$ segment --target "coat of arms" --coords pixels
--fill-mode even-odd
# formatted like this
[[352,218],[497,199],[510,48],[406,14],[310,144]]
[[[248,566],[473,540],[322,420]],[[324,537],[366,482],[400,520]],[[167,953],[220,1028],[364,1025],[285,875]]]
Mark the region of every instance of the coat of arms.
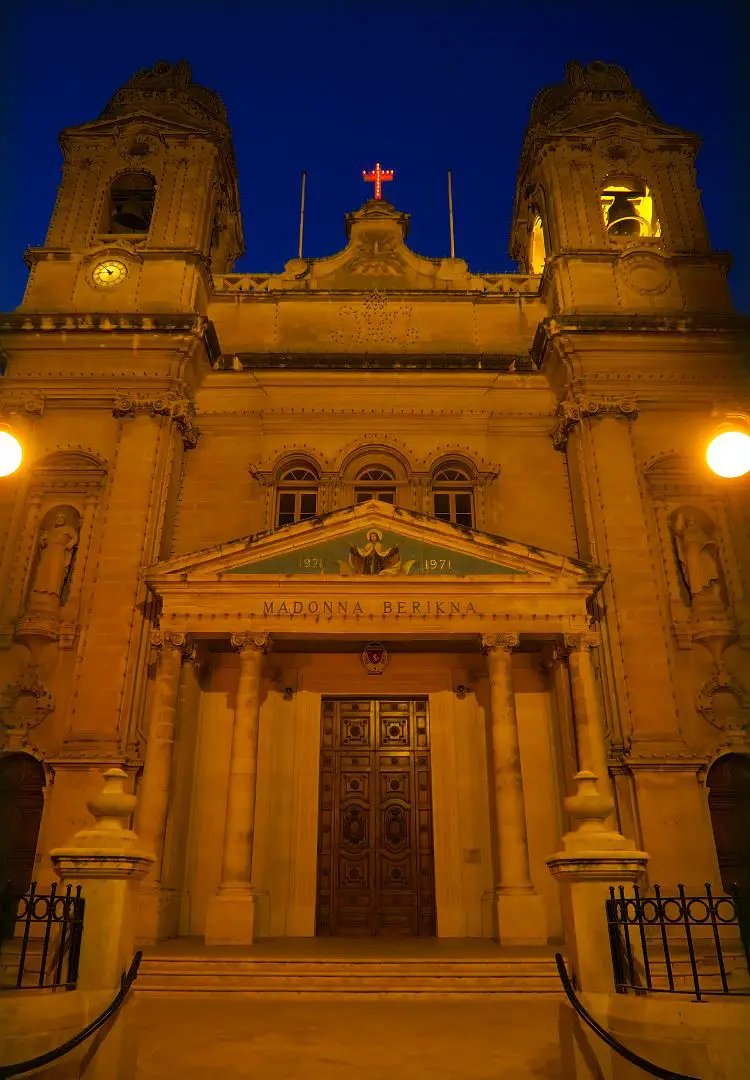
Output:
[[379,642],[370,642],[365,645],[362,655],[362,661],[368,673],[372,675],[378,675],[382,674],[387,664],[388,656],[385,646]]

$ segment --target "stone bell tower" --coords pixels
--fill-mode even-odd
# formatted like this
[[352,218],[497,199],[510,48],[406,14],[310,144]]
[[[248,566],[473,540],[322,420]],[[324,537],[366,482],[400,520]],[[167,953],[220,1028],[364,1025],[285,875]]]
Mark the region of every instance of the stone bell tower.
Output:
[[699,137],[663,123],[621,68],[595,60],[585,67],[576,61],[567,65],[565,82],[543,89],[534,100],[521,155],[509,251],[524,272],[547,272],[546,291],[551,313],[603,311],[725,313],[732,309],[727,283],[728,255],[711,251],[694,165]]
[[182,60],[176,64],[160,62],[135,74],[113,97],[97,120],[64,130],[60,139],[64,157],[63,175],[45,245],[28,251],[26,257],[31,272],[22,307],[23,311],[204,313],[210,272],[227,273],[243,250],[236,165],[225,108],[217,94],[192,82],[189,65]]

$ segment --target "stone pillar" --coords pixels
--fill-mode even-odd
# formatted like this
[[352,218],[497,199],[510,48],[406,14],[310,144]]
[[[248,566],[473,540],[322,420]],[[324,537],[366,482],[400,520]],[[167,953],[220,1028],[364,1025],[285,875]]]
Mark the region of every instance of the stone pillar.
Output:
[[263,657],[268,643],[268,634],[232,634],[231,643],[239,652],[239,674],[233,728],[226,803],[221,883],[207,910],[205,936],[207,944],[251,944],[254,939],[256,897],[252,889],[252,863],[257,783],[257,762],[260,712],[260,693]]
[[568,657],[579,770],[593,772],[608,790],[609,786],[605,723],[592,658],[592,649],[599,645],[598,637],[592,633],[577,633],[564,636],[564,649]]
[[154,631],[151,644],[160,651],[148,732],[143,774],[139,789],[137,819],[139,833],[148,849],[153,851],[156,857],[152,873],[140,893],[139,941],[152,944],[169,933],[175,922],[173,909],[176,898],[162,879],[162,870],[172,770],[181,664],[190,647],[188,635],[171,631]]
[[498,940],[504,944],[544,944],[547,940],[542,900],[531,884],[522,773],[512,673],[512,651],[519,643],[519,634],[483,635],[482,646],[488,657],[492,717],[490,754],[495,796],[496,871],[498,875],[496,902]]
[[[645,874],[648,855],[635,849],[635,843],[606,826],[615,808],[611,796],[598,793],[596,776],[591,771],[580,771],[576,776],[577,794],[564,799],[565,808],[575,826],[562,838],[563,850],[547,860],[550,872],[560,884],[566,959],[575,976],[576,988],[589,1011],[599,1018],[607,1015],[610,998],[615,990],[605,905],[611,884],[631,886]],[[589,1031],[566,1002],[561,1005],[560,1026],[565,1074],[580,1079],[610,1075],[608,1050],[595,1034]]]
[[[129,969],[134,953],[136,908],[138,884],[155,862],[155,857],[142,846],[138,836],[126,826],[136,804],[135,797],[125,793],[126,772],[114,767],[104,774],[104,788],[101,794],[86,804],[96,820],[94,826],[79,831],[68,846],[52,850],[50,854],[54,870],[63,883],[81,884],[85,905],[82,939],[76,992],[85,996],[84,1015],[88,1021],[104,1010],[120,987],[121,976]],[[132,1007],[134,999],[131,994],[114,1018],[89,1045],[90,1056],[85,1069],[88,1080],[124,1080],[135,1076],[138,1032]]]

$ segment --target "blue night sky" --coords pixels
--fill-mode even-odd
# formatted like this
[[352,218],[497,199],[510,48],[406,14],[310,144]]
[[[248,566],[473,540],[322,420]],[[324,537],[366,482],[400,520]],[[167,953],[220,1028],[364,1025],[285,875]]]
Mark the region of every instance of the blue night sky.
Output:
[[738,236],[738,204],[748,202],[747,183],[741,183],[736,134],[748,129],[741,98],[739,4],[611,4],[436,1],[305,3],[280,0],[173,4],[35,3],[15,3],[0,44],[6,161],[0,176],[0,310],[10,311],[21,302],[26,276],[22,250],[43,243],[60,173],[59,129],[96,118],[117,88],[136,70],[160,60],[188,59],[195,80],[219,92],[228,107],[237,158],[247,251],[236,269],[274,272],[297,253],[300,170],[308,170],[305,256],[328,255],[344,246],[343,214],[362,204],[372,188],[361,181],[361,170],[377,160],[396,171],[396,179],[384,189],[385,196],[413,216],[409,244],[418,253],[433,256],[448,255],[446,168],[453,168],[457,253],[476,271],[514,270],[507,252],[517,162],[531,101],[540,87],[562,80],[567,59],[601,59],[623,65],[664,121],[699,133],[704,138],[697,169],[713,247],[735,253],[730,281],[738,308],[750,312],[750,256],[747,230]]

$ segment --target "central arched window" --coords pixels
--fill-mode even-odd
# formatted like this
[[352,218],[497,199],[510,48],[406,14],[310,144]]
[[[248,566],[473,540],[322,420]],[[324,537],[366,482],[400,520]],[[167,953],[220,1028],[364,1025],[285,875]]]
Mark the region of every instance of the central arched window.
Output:
[[318,491],[318,477],[311,467],[305,464],[296,464],[283,472],[279,479],[277,493],[277,508],[276,523],[278,527],[315,517],[317,513]]
[[395,504],[396,485],[394,473],[382,466],[378,465],[365,468],[356,477],[354,490],[355,504],[359,504],[370,499],[377,499],[391,504]]
[[449,463],[436,470],[432,478],[434,516],[440,520],[472,528],[474,524],[473,491],[473,481],[467,469],[459,465]]

